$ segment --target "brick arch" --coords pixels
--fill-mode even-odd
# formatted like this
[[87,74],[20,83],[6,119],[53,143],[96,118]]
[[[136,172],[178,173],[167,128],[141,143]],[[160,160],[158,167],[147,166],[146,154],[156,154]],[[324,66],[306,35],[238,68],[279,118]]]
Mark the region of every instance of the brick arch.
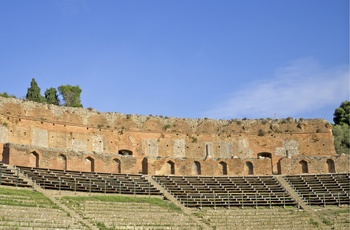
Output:
[[252,162],[248,161],[246,162],[245,163],[245,171],[247,175],[254,175],[254,166]]
[[93,157],[89,156],[85,158],[85,162],[84,162],[86,167],[85,167],[87,171],[94,172],[95,170],[95,159]]
[[58,168],[62,170],[66,170],[67,168],[67,157],[66,155],[61,153],[60,155],[59,153],[58,160]]
[[29,163],[31,167],[40,167],[40,153],[39,155],[38,151],[34,150],[36,151],[31,151],[30,154],[29,159]]
[[227,175],[228,173],[227,163],[223,161],[222,160],[219,164],[220,166],[220,170],[222,175]]
[[327,159],[326,164],[326,172],[329,173],[336,173],[335,167],[335,163],[333,159]]
[[168,170],[169,174],[174,175],[175,173],[175,163],[172,161],[170,160],[167,162],[168,166]]
[[262,157],[264,158],[268,158],[272,159],[272,154],[268,152],[261,152],[257,154],[258,159],[259,158],[263,158]]
[[133,154],[133,152],[131,150],[127,149],[120,149],[118,152],[119,155],[126,156],[132,156]]
[[200,162],[196,161],[194,161],[192,167],[192,174],[195,175],[201,175],[201,166]]
[[304,160],[300,160],[302,161],[299,161],[299,166],[301,173],[308,173],[308,171],[309,173],[308,162]]

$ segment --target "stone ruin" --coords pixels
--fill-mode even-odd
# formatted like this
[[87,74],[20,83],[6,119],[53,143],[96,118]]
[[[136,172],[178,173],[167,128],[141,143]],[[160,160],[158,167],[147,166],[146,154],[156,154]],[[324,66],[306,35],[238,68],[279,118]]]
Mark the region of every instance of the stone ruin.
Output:
[[242,120],[234,119],[230,120],[194,119],[114,113],[101,113],[91,109],[64,107],[38,103],[11,98],[0,97],[0,146],[3,150],[1,158],[1,162],[13,165],[69,170],[116,173],[160,175],[198,175],[215,176],[226,175],[230,176],[314,173],[334,173],[349,172],[349,157],[345,155],[337,155],[334,148],[331,124],[324,119],[270,119]]

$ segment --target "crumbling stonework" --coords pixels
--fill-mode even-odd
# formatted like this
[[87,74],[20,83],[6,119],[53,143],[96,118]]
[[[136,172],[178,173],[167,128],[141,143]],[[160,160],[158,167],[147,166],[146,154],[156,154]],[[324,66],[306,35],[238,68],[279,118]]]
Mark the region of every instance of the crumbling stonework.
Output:
[[270,119],[250,120],[232,120],[190,119],[157,116],[144,116],[115,113],[100,113],[90,109],[63,107],[36,103],[17,99],[0,97],[0,147],[3,147],[2,161],[8,164],[74,170],[125,173],[169,174],[182,175],[246,175],[250,174],[259,175],[268,175],[287,172],[293,174],[298,173],[293,162],[298,162],[306,157],[310,171],[316,171],[323,172],[325,162],[321,163],[322,159],[334,158],[337,172],[348,171],[348,160],[336,156],[331,130],[331,126],[327,121],[319,119],[307,120],[290,118],[277,120]]

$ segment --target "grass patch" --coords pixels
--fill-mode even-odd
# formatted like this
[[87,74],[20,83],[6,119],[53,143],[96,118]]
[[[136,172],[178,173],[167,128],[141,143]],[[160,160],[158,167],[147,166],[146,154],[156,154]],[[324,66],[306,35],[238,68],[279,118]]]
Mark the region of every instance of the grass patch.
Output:
[[319,225],[319,223],[317,221],[312,218],[310,218],[310,224],[315,225],[313,226],[318,227]]
[[48,198],[41,193],[36,191],[23,189],[16,189],[10,188],[0,187],[0,205],[18,206],[35,207],[39,207],[60,208],[56,205]]
[[89,201],[111,202],[120,202],[141,203],[147,203],[153,205],[159,206],[163,208],[167,208],[174,211],[181,211],[181,209],[172,203],[162,200],[158,198],[154,198],[150,197],[150,198],[143,197],[121,196],[81,196],[79,197],[62,197],[61,200],[69,205],[78,206],[80,206],[79,203]]

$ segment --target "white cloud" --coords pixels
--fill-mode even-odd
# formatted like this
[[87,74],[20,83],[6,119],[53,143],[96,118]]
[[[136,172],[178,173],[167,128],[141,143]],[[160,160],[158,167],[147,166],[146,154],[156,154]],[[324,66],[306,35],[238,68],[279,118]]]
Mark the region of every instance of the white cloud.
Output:
[[304,58],[292,62],[286,67],[280,68],[275,71],[275,76],[269,79],[251,83],[239,91],[228,96],[227,100],[222,103],[218,106],[205,114],[206,116],[214,118],[256,118],[269,117],[273,118],[275,113],[279,117],[301,117],[305,113],[316,111],[332,104],[338,105],[345,99],[349,97],[349,71],[347,66],[330,69],[322,68],[313,58]]

